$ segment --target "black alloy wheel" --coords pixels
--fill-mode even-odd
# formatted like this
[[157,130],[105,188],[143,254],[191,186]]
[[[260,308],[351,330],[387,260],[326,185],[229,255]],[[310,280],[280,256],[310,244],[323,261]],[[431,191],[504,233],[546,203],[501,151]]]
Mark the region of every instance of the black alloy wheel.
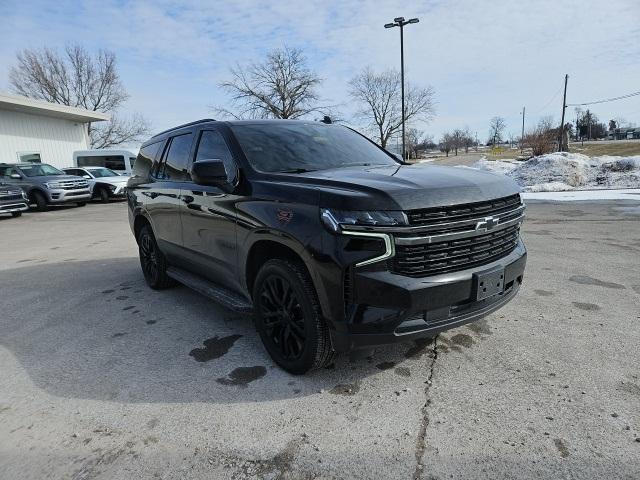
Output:
[[264,280],[261,287],[259,304],[265,332],[284,360],[289,361],[299,359],[304,350],[307,335],[302,308],[294,290],[286,279],[281,276],[272,274]]
[[175,283],[166,273],[167,264],[164,255],[159,249],[152,230],[150,226],[146,225],[141,230],[138,237],[139,253],[141,267],[146,281],[149,286],[154,289],[162,289],[171,286]]
[[334,355],[327,324],[322,317],[317,295],[306,268],[303,263],[282,259],[273,259],[266,262],[259,271],[253,286],[253,299],[256,328],[267,351],[276,363],[285,370],[293,374],[303,374],[310,370],[320,368],[330,363]]

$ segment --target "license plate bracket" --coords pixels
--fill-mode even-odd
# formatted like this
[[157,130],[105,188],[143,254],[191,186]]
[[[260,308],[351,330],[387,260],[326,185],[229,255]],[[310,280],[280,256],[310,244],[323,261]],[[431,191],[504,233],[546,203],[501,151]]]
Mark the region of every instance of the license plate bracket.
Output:
[[476,294],[476,300],[483,300],[499,294],[504,291],[504,269],[503,267],[474,274],[474,282]]

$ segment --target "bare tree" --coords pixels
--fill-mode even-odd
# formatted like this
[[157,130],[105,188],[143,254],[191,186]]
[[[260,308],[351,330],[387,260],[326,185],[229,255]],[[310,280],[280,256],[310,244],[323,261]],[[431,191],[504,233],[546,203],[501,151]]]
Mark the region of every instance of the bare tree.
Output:
[[471,132],[467,126],[463,131],[462,141],[462,145],[465,149],[465,153],[468,153],[470,147],[474,146],[475,144],[475,140]]
[[270,51],[264,61],[246,66],[237,66],[231,69],[231,79],[219,85],[230,94],[234,111],[224,108],[216,108],[217,112],[237,118],[269,118],[292,119],[299,118],[314,112],[326,113],[331,107],[318,105],[319,96],[316,90],[322,80],[318,75],[307,67],[307,61],[301,50],[285,48]]
[[[401,93],[401,80],[399,72],[390,70],[377,74],[370,68],[366,68],[350,81],[350,95],[359,105],[358,116],[366,122],[370,131],[382,147],[386,147],[387,143],[392,136],[401,130],[402,122]],[[405,123],[413,119],[428,122],[433,116],[435,111],[433,98],[434,94],[432,87],[418,87],[408,84],[405,88]]]
[[424,132],[419,130],[415,128],[409,128],[406,132],[406,149],[410,157],[417,158],[420,150],[423,148],[424,144],[423,136]]
[[115,52],[101,50],[93,57],[80,45],[72,45],[67,47],[63,53],[45,47],[41,49],[25,49],[17,54],[17,65],[10,69],[9,80],[12,89],[15,93],[29,97],[69,106],[80,107],[88,110],[111,114],[111,121],[97,124],[88,123],[88,132],[92,147],[103,148],[140,140],[149,130],[149,124],[142,116],[136,115],[129,120],[117,115],[117,111],[129,97],[117,73]]
[[440,151],[444,153],[445,153],[448,158],[448,156],[453,147],[454,142],[452,134],[448,133],[444,133],[440,141],[439,146]]
[[489,137],[493,146],[502,141],[502,133],[506,127],[506,122],[504,118],[498,116],[494,116],[490,121]]
[[553,117],[544,117],[539,120],[537,125],[534,129],[527,131],[521,141],[523,147],[527,148],[531,148],[533,156],[537,156],[552,152],[555,148],[555,141],[557,137],[559,129],[553,127]]

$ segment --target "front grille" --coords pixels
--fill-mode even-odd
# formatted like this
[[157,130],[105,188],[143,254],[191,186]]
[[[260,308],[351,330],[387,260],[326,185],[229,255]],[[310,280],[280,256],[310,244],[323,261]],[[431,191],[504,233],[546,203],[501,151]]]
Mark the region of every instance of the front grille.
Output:
[[428,244],[411,246],[405,245],[396,245],[396,256],[391,261],[391,268],[394,273],[416,277],[432,275],[462,270],[490,263],[511,253],[516,247],[519,235],[519,225],[516,225],[494,232],[472,237]]
[[484,216],[495,215],[509,211],[519,206],[521,202],[519,193],[514,195],[488,201],[465,204],[416,210],[411,210],[406,212],[410,225],[414,226],[438,224],[444,222],[460,221]]
[[85,180],[80,180],[76,181],[64,181],[58,182],[58,188],[65,190],[72,190],[84,188],[88,188],[89,183]]
[[[419,231],[417,240],[405,237],[414,233],[400,232],[395,233],[396,254],[389,262],[389,267],[394,273],[415,277],[421,277],[463,270],[488,264],[509,254],[516,248],[519,236],[520,223],[523,216],[523,208],[519,194],[482,202],[409,211],[405,212],[413,229],[412,232]],[[492,221],[490,228],[486,223]]]
[[22,194],[21,192],[16,192],[14,191],[10,192],[6,192],[0,191],[0,200],[5,201],[17,200],[21,200],[23,199]]

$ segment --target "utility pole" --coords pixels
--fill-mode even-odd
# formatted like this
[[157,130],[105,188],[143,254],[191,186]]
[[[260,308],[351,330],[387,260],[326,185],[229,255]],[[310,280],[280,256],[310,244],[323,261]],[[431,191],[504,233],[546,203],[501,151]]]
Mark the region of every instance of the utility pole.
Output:
[[524,106],[523,105],[522,116],[522,130],[521,135],[520,144],[521,154],[523,151],[523,145],[522,143],[524,138],[525,118],[526,107]]
[[405,25],[411,24],[420,22],[418,18],[414,18],[407,20],[403,17],[395,17],[392,23],[385,24],[384,27],[387,28],[400,27],[400,36],[401,58],[401,92],[402,130],[402,153],[403,161],[406,161],[406,149],[405,144],[406,140],[405,127],[405,93],[404,70],[404,58],[403,35],[403,29]]
[[478,141],[477,130],[475,133],[475,150],[477,153],[478,149]]
[[566,74],[565,77],[564,90],[562,110],[561,121],[559,140],[559,144],[558,151],[564,151],[564,125],[566,105],[566,94],[567,90],[568,74]]

